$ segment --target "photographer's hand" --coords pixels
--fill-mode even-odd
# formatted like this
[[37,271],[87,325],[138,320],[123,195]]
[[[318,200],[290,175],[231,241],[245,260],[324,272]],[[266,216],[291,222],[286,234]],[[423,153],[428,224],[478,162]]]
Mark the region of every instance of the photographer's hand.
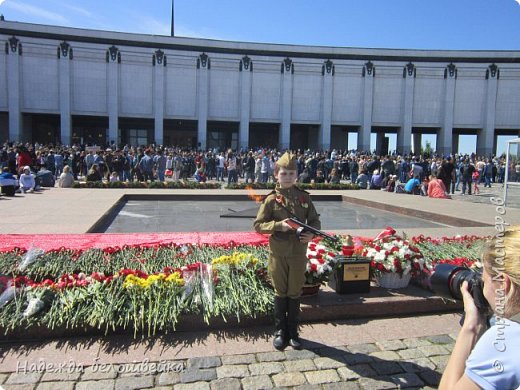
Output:
[[463,299],[465,316],[464,320],[463,327],[469,330],[477,332],[479,335],[485,330],[486,326],[486,319],[484,315],[479,311],[475,304],[472,296],[469,291],[468,286],[468,282],[464,281],[461,287],[461,292]]
[[464,322],[456,341],[454,348],[440,382],[439,386],[439,390],[450,390],[459,388],[470,389],[481,389],[464,373],[466,361],[482,332],[485,328],[485,318],[478,310],[471,295],[468,290],[468,284],[465,280],[461,287],[461,292],[463,297],[465,314]]

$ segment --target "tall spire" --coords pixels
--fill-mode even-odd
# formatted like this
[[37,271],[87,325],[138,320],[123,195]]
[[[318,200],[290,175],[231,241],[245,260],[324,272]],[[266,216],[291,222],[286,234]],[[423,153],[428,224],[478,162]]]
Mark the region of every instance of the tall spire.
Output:
[[172,0],[171,9],[171,35],[172,37],[176,36],[174,34],[174,0]]

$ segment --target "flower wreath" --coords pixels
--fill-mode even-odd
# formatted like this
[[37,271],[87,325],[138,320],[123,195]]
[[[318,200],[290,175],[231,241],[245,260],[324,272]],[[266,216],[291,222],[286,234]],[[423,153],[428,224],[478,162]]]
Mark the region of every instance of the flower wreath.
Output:
[[371,259],[371,268],[374,276],[380,276],[385,273],[396,273],[402,276],[410,273],[413,277],[418,277],[422,272],[430,273],[432,269],[432,263],[425,259],[418,248],[407,240],[397,235],[394,229],[388,227],[371,242],[367,242],[361,255]]

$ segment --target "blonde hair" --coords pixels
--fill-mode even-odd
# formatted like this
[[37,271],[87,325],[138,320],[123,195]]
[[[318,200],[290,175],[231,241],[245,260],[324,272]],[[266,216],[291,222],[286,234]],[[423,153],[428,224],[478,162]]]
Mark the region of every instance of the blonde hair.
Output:
[[511,281],[511,288],[506,297],[505,306],[505,318],[520,310],[520,226],[514,226],[502,233],[498,233],[487,243],[482,256],[482,261],[487,272],[493,277],[497,276],[500,273],[506,274]]

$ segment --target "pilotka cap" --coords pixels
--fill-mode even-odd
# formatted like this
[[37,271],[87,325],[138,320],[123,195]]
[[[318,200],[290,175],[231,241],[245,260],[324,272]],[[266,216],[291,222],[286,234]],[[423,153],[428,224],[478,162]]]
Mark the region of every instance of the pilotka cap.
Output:
[[284,168],[290,170],[297,170],[296,157],[295,155],[288,153],[290,152],[285,152],[284,154],[276,163],[279,167]]

